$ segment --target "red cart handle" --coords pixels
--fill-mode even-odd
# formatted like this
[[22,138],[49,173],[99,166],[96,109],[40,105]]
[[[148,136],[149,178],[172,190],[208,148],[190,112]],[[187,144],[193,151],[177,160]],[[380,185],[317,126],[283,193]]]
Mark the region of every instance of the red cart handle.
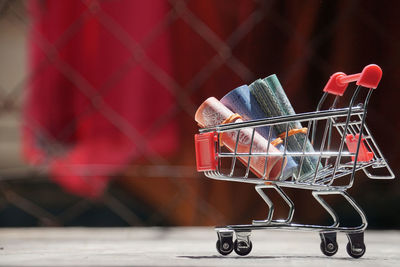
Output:
[[382,76],[382,69],[378,65],[374,64],[370,64],[365,67],[361,73],[354,74],[350,75],[346,75],[345,73],[339,72],[333,74],[330,78],[323,91],[329,93],[336,95],[342,96],[347,88],[349,82],[356,82],[357,85],[373,89],[377,88]]

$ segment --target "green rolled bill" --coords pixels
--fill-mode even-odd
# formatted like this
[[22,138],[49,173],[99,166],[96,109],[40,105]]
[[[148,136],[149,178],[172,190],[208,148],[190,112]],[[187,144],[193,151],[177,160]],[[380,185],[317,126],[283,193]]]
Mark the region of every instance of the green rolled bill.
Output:
[[[258,79],[249,86],[251,94],[255,97],[260,106],[268,117],[275,117],[296,114],[280,83],[276,75],[274,74],[262,79]],[[313,146],[304,134],[296,134],[288,137],[286,145],[288,152],[302,152],[304,147],[305,152],[314,152]],[[299,179],[309,177],[313,175],[317,167],[322,169],[322,165],[318,163],[318,157],[314,156],[305,156],[301,168],[300,176],[298,176],[299,171],[295,172],[295,177]],[[301,122],[290,122],[287,129],[287,124],[283,123],[274,125],[276,132],[283,133],[289,130],[302,128]],[[300,156],[292,157],[300,167],[301,160]]]

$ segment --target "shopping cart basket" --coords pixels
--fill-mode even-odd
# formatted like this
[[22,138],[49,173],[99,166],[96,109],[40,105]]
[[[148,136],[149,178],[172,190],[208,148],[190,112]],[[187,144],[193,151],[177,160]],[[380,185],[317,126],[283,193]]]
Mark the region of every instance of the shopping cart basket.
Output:
[[[336,240],[337,232],[343,232],[348,236],[347,253],[354,258],[359,258],[365,253],[364,232],[367,226],[367,220],[365,214],[359,206],[345,191],[353,185],[355,173],[362,169],[366,176],[373,179],[391,179],[395,176],[384,158],[365,122],[368,103],[372,93],[379,83],[383,72],[378,65],[368,65],[358,74],[348,75],[341,73],[333,74],[325,87],[324,92],[315,112],[313,112],[219,125],[212,127],[200,129],[200,134],[196,134],[195,139],[197,166],[198,171],[202,171],[207,177],[219,180],[249,183],[255,184],[255,189],[269,207],[268,213],[265,220],[253,220],[251,224],[239,225],[229,225],[216,228],[218,238],[216,246],[219,253],[223,255],[228,255],[234,250],[239,255],[247,255],[252,250],[252,244],[250,236],[252,230],[271,229],[306,230],[318,231],[321,239],[321,251],[328,256],[333,256],[338,250],[338,245]],[[294,203],[282,189],[287,187],[311,190],[312,195],[333,219],[333,225],[317,225],[293,223]],[[250,166],[255,157],[265,157],[265,166],[270,157],[297,158],[298,166],[289,179],[269,179],[266,170],[261,178],[252,174]],[[252,152],[255,131],[260,127],[269,127],[269,141],[277,126],[286,128],[283,140],[284,150],[277,152]],[[361,217],[361,224],[354,227],[348,227],[340,225],[338,216],[322,197],[326,195],[341,195]],[[302,151],[289,151],[286,147],[288,133],[294,122],[299,122],[306,127],[306,136]],[[263,189],[275,189],[290,208],[286,219],[273,219],[274,205]],[[249,151],[245,153],[236,151],[240,133],[245,129],[250,129],[252,133]],[[223,148],[221,138],[225,133],[236,137],[236,148],[232,151],[228,151]],[[352,95],[350,91],[345,94],[350,96],[350,100],[341,108],[339,104],[350,82],[356,82],[356,87]],[[308,173],[301,171],[307,158],[317,161],[315,171]],[[305,149],[308,141],[313,145],[314,150]],[[241,164],[244,158],[246,164]]]

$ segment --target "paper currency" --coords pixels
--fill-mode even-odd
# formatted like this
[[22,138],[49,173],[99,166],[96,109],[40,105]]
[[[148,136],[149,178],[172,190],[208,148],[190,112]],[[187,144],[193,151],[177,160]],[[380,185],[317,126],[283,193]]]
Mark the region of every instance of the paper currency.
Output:
[[[251,94],[248,85],[243,85],[231,91],[227,94],[219,101],[232,111],[240,114],[243,118],[243,120],[252,120],[266,118],[270,116],[260,107],[258,102],[255,97]],[[287,157],[287,164],[279,178],[280,180],[284,180],[292,176],[298,165],[293,159],[292,157]],[[256,128],[256,131],[266,139],[271,138],[273,141],[281,132],[276,132],[276,128],[272,127],[265,126]],[[285,147],[281,144],[276,146],[282,153]]]
[[[296,114],[280,83],[276,75],[271,75],[264,79],[258,79],[249,86],[251,93],[257,101],[262,109],[268,117],[282,116]],[[314,150],[309,139],[306,140],[306,136],[302,134],[299,134],[288,137],[287,146],[288,151],[297,152],[303,152],[303,147],[306,152],[313,152]],[[301,166],[301,170],[298,178],[311,176],[315,171],[318,164],[318,157],[307,156],[305,157]],[[288,129],[295,129],[302,128],[301,122],[293,122],[288,125]],[[278,124],[276,127],[277,131],[282,133],[286,132],[286,124]],[[301,157],[294,157],[295,163],[300,164],[301,162]],[[319,163],[319,168],[323,167]]]
[[[231,118],[235,114],[214,97],[211,97],[204,101],[198,109],[195,115],[195,119],[201,127],[211,127],[221,124],[229,118]],[[281,172],[281,168],[286,166],[286,160],[278,156],[269,156],[267,157],[264,156],[260,157],[252,157],[250,161],[250,170],[259,177],[263,177],[265,165],[266,165],[266,179],[274,179],[278,178]],[[268,145],[269,141],[255,131],[253,138],[252,153],[267,153],[280,152],[272,144]],[[252,139],[253,129],[249,128],[240,129],[237,147],[237,153],[250,153],[250,144]],[[223,133],[221,139],[222,144],[229,150],[233,152],[235,149],[238,131],[236,130]],[[238,157],[243,164],[247,165],[249,158],[243,156]],[[237,117],[231,122],[242,122],[243,120]]]

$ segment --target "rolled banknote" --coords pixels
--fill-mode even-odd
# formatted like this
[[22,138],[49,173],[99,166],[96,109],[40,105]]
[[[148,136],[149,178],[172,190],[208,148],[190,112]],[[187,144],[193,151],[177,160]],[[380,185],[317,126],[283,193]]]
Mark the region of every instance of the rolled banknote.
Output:
[[[237,153],[249,153],[251,148],[251,153],[263,153],[267,155],[267,153],[279,153],[279,150],[271,144],[262,136],[256,132],[254,132],[253,141],[253,145],[251,146],[253,131],[252,127],[239,130],[234,130],[223,133],[221,137],[222,144],[230,151],[235,151],[236,141],[238,139],[237,149]],[[230,110],[214,97],[210,97],[200,105],[195,115],[195,119],[201,127],[210,127],[222,124],[228,122],[242,122],[242,119]],[[252,157],[250,161],[250,170],[259,177],[263,177],[265,169],[266,176],[264,178],[273,180],[277,179],[281,172],[281,168],[286,166],[286,159],[280,156],[258,156],[256,157]],[[247,166],[249,158],[250,157],[240,156],[239,159],[243,164]],[[239,138],[236,137],[239,132]]]
[[[263,79],[258,79],[249,86],[250,92],[257,101],[262,109],[268,117],[282,116],[296,114],[280,83],[276,75],[271,75]],[[300,157],[293,157],[297,164],[301,165],[301,170],[297,171],[297,178],[300,179],[309,177],[314,174],[317,167],[322,168],[322,165],[318,164],[318,157],[312,156],[306,156],[302,161]],[[304,147],[304,152],[313,152],[314,150],[310,142],[304,134],[299,134],[288,137],[287,144],[287,148],[289,152],[302,152]],[[302,127],[301,122],[291,122],[288,126],[289,129],[298,129]],[[285,133],[287,125],[285,123],[276,125],[277,132]]]
[[[241,115],[244,120],[252,120],[265,118],[269,117],[260,106],[255,97],[251,94],[248,85],[243,85],[231,91],[219,101],[232,111]],[[292,176],[298,165],[293,159],[290,155],[287,159],[287,163],[282,173],[279,177],[280,180],[284,180]],[[281,132],[277,132],[275,127],[264,126],[262,127],[257,127],[256,131],[266,139],[271,138],[273,141]],[[276,146],[282,153],[285,149],[283,143]]]

